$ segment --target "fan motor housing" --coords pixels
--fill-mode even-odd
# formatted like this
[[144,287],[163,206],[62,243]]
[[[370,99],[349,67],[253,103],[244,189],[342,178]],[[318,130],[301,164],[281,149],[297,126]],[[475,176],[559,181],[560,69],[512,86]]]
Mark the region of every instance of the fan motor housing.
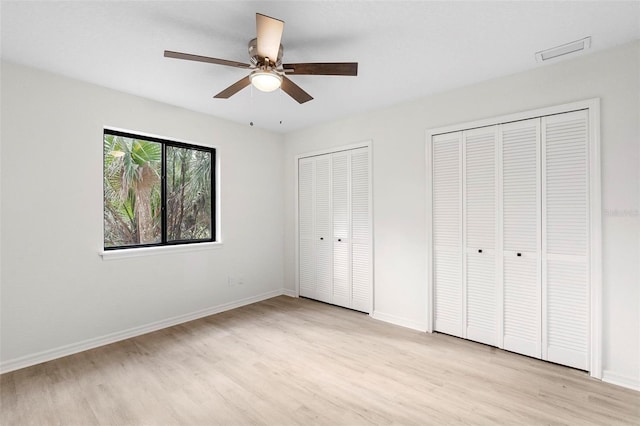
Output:
[[[261,60],[257,53],[257,38],[253,38],[255,39],[250,40],[248,44],[248,51],[251,64],[257,67],[263,64]],[[278,56],[275,61],[275,67],[279,67],[282,65],[283,47],[280,43],[278,54]],[[273,58],[269,58],[272,62],[273,62]]]

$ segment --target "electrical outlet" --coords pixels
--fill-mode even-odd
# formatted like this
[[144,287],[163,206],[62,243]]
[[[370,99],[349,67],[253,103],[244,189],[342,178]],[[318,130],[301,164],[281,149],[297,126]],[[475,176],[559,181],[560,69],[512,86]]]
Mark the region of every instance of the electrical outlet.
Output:
[[231,287],[235,286],[236,284],[236,279],[231,276],[228,276],[228,286]]
[[245,280],[244,276],[238,276],[237,279],[237,285],[243,285],[245,284]]

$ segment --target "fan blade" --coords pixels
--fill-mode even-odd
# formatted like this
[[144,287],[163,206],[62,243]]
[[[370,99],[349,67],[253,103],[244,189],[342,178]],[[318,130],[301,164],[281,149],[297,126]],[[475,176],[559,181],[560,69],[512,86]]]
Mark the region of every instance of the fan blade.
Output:
[[187,60],[203,62],[222,65],[230,66],[240,68],[250,68],[249,64],[233,61],[215,58],[184,53],[172,51],[164,50],[164,56],[169,58],[173,58]]
[[277,60],[284,26],[284,22],[280,20],[272,18],[262,14],[256,13],[257,50],[258,56],[262,58],[268,57],[274,64]]
[[289,95],[299,103],[302,104],[313,99],[310,95],[292,81],[285,76],[283,76],[281,88],[285,92]]
[[308,63],[286,64],[282,65],[286,74],[293,75],[325,75],[348,76],[357,76],[358,70],[358,62],[349,62],[347,63]]
[[251,84],[249,76],[246,76],[214,96],[214,98],[218,98],[227,99],[241,90],[247,86]]

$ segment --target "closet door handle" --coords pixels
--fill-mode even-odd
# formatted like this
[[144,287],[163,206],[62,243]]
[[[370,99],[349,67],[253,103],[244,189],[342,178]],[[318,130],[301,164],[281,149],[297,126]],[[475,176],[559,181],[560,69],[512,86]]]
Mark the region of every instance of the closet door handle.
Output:
[[320,240],[323,240],[325,238],[321,237],[320,236]]
[[339,238],[338,241],[339,242],[343,241]]
[[520,257],[521,257],[522,254],[521,253],[517,253],[517,256]]
[[478,249],[478,253],[482,253],[484,251],[482,249]]

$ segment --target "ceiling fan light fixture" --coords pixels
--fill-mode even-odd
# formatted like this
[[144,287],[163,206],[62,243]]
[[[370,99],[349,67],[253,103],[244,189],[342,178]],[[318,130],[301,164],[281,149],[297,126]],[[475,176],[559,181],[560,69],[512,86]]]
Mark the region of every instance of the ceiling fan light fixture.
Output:
[[164,57],[209,63],[252,70],[252,72],[212,97],[218,99],[227,99],[248,86],[252,85],[262,92],[273,92],[279,88],[301,105],[313,99],[309,94],[288,78],[286,74],[303,75],[357,76],[358,62],[315,63],[282,64],[283,47],[281,41],[284,25],[283,21],[256,13],[256,37],[249,41],[248,48],[250,64],[217,58],[165,50]]
[[282,81],[282,76],[277,73],[273,71],[265,70],[258,70],[250,74],[250,80],[254,87],[261,91],[266,92],[271,92],[281,87]]

